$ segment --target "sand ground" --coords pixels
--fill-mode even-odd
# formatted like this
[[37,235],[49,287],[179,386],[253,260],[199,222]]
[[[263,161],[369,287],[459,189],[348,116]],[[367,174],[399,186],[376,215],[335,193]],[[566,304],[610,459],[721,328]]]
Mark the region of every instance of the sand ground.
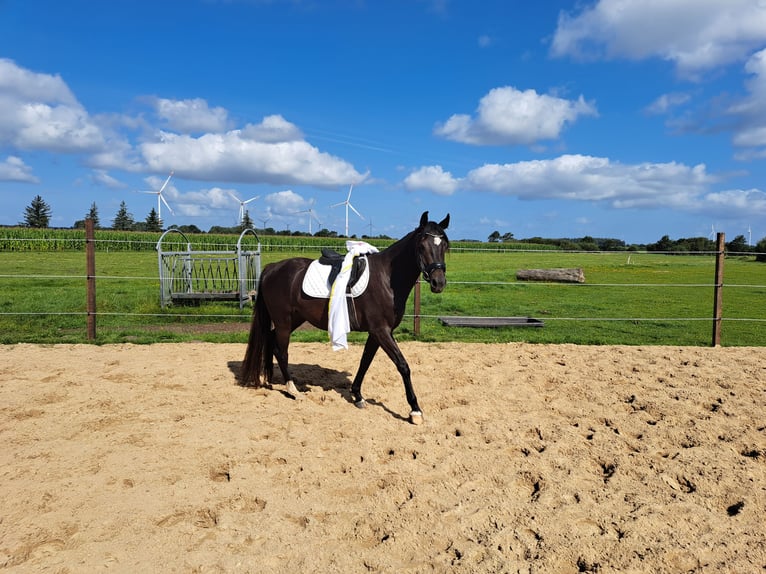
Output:
[[303,394],[298,401],[285,396],[279,383],[270,388],[246,388],[236,382],[245,345],[193,343],[149,345],[11,345],[0,349],[0,572],[346,572],[557,572],[766,572],[766,348],[606,347],[562,345],[402,344],[426,418],[421,426],[409,425],[403,387],[392,363],[381,353],[374,362],[363,387],[370,406],[363,411],[350,404],[347,390],[361,354],[360,345],[334,354],[326,344],[293,344],[290,359]]

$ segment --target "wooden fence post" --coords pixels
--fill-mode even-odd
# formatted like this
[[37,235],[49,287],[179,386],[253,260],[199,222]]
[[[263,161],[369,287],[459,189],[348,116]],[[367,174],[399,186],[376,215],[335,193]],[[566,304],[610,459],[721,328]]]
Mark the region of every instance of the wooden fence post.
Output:
[[95,248],[94,225],[94,220],[89,218],[85,220],[86,244],[86,271],[87,291],[86,295],[87,301],[87,339],[93,341],[96,339],[96,296],[95,273]]
[[421,283],[419,279],[415,282],[414,301],[414,333],[415,337],[419,337],[420,333],[420,326],[421,298]]
[[713,321],[712,347],[720,346],[721,342],[722,306],[723,300],[723,294],[722,290],[723,286],[725,250],[725,233],[717,233],[716,258],[714,294]]

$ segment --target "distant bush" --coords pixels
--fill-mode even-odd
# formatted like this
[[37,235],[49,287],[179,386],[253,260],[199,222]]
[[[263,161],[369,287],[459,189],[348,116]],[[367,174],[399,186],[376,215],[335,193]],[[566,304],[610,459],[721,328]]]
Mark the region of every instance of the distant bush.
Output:
[[756,250],[758,254],[756,256],[756,261],[762,262],[766,262],[766,238],[762,238],[756,246]]

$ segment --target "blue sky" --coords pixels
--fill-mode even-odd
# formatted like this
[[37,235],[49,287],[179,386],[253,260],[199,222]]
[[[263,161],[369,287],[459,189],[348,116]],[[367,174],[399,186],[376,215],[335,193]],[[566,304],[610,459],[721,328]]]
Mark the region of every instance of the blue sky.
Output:
[[464,1],[460,0],[100,0],[0,0],[0,224],[16,225],[34,196],[40,194],[52,208],[54,226],[72,226],[96,201],[102,224],[109,225],[123,200],[137,221],[145,219],[158,197],[137,192],[159,189],[172,169],[174,175],[162,194],[174,211],[162,206],[164,225],[235,226],[241,201],[260,196],[246,205],[256,225],[307,231],[324,227],[344,233],[344,201],[353,183],[351,203],[365,219],[349,212],[349,233],[400,236],[415,227],[424,209],[437,219],[451,213],[450,238],[485,240],[495,230],[518,237],[614,237],[630,243],[652,243],[667,234],[674,238],[710,235],[713,229],[756,241],[766,236],[766,4],[765,0]]

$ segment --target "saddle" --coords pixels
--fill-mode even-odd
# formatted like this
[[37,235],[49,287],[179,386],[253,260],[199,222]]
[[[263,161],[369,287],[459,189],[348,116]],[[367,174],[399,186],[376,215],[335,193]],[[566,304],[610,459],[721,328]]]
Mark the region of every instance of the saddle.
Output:
[[[330,270],[327,281],[331,286],[334,282],[341,270],[344,259],[343,255],[329,248],[322,248],[319,263],[323,265],[330,265]],[[357,283],[365,271],[367,264],[366,257],[358,256],[353,259],[351,272],[348,283],[347,292],[350,292],[352,287]]]
[[[319,259],[312,261],[307,270],[302,283],[302,291],[309,296],[320,298],[329,298],[332,286],[341,270],[345,256],[329,248],[323,248]],[[366,254],[354,257],[346,292],[352,297],[356,297],[362,294],[366,288],[369,280],[369,270]]]

